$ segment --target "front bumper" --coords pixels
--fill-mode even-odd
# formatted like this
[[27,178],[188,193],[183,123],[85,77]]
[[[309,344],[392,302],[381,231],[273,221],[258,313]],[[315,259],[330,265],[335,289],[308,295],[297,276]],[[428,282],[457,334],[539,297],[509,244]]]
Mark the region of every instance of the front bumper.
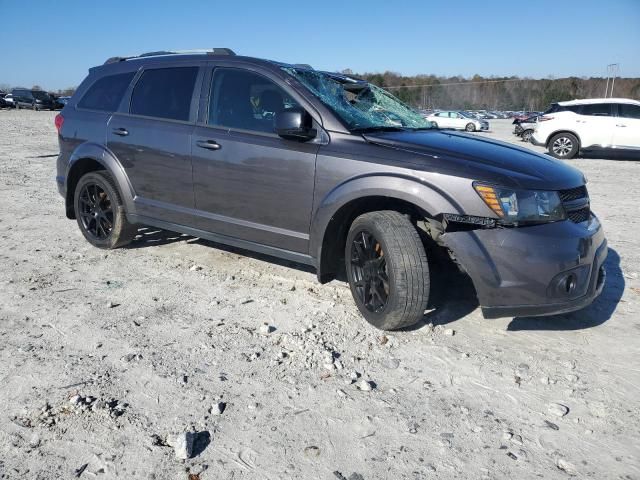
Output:
[[577,224],[568,220],[544,225],[515,228],[499,228],[447,233],[442,236],[446,246],[451,250],[462,267],[471,277],[485,318],[552,315],[578,310],[589,305],[603,290],[606,274],[603,265],[607,255],[607,244],[602,227],[596,217],[592,216],[589,221]]
[[536,138],[536,134],[535,132],[531,135],[530,139],[530,143],[531,143],[536,146],[546,147],[546,142],[540,140]]

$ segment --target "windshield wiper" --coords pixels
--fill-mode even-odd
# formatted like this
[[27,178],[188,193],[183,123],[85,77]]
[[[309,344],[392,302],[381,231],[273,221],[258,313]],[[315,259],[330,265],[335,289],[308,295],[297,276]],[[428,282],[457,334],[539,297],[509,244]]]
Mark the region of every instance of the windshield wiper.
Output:
[[407,130],[403,127],[395,126],[369,126],[371,127],[366,127],[354,128],[350,130],[353,133],[363,133],[384,132],[390,132],[403,131]]

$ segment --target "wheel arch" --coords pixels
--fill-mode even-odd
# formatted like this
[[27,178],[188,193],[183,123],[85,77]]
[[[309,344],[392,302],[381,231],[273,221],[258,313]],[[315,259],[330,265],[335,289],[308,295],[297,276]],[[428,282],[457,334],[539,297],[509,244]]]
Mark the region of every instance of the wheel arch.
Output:
[[576,137],[578,141],[578,149],[582,148],[581,147],[582,142],[580,137],[577,132],[573,131],[569,129],[559,129],[549,134],[545,143],[545,147],[548,148],[552,138],[558,134],[564,133],[569,134],[570,134]]
[[365,213],[381,210],[394,210],[410,216],[413,219],[433,218],[443,212],[462,213],[462,207],[446,194],[433,185],[426,185],[411,178],[397,177],[385,175],[354,179],[342,184],[327,195],[317,209],[312,222],[310,240],[310,254],[315,260],[319,283],[325,283],[335,278],[342,270],[343,266],[341,262],[343,257],[344,245],[349,228],[355,218]]
[[75,219],[74,202],[74,197],[76,186],[81,177],[87,173],[95,171],[104,170],[108,172],[115,181],[126,210],[129,213],[134,213],[134,206],[133,202],[134,196],[133,190],[122,166],[112,153],[100,145],[92,143],[85,143],[76,148],[69,161],[65,178],[65,207],[67,219]]

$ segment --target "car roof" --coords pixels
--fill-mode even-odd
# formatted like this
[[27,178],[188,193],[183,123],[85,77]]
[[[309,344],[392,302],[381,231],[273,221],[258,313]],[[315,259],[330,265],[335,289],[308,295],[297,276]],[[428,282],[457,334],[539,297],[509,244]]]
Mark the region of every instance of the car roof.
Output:
[[591,104],[608,103],[623,103],[636,105],[640,105],[640,101],[624,98],[594,98],[592,99],[586,99],[557,102],[557,104],[562,106],[581,105]]

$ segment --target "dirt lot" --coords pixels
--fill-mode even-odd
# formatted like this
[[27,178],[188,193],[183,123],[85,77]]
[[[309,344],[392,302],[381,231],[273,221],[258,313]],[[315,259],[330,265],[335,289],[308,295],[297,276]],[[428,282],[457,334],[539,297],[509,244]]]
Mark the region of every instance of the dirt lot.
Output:
[[[451,284],[447,303],[428,314],[416,329],[385,335],[369,326],[359,315],[343,282],[319,286],[312,271],[256,255],[246,255],[191,237],[144,229],[132,247],[110,252],[94,249],[84,240],[75,223],[66,219],[54,180],[57,143],[51,112],[0,111],[0,407],[0,478],[31,479],[87,478],[176,479],[513,479],[548,478],[640,479],[640,266],[638,162],[592,158],[570,161],[588,175],[593,208],[602,219],[610,244],[605,292],[590,308],[574,314],[540,319],[523,318],[484,321],[469,290]],[[196,431],[194,459],[176,459],[173,434]],[[516,142],[508,121],[492,121],[493,132],[481,134]]]

